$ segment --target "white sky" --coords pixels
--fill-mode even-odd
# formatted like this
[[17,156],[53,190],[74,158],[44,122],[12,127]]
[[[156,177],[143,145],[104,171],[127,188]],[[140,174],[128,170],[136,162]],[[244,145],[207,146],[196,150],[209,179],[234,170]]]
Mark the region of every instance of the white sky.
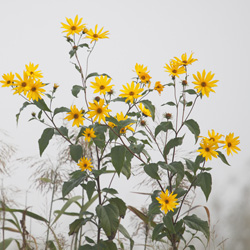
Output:
[[[170,82],[170,79],[162,67],[174,56],[180,57],[182,53],[194,51],[194,57],[199,59],[191,68],[192,73],[204,70],[215,72],[215,79],[219,80],[216,94],[212,93],[210,97],[198,102],[192,117],[200,124],[204,136],[210,128],[224,134],[234,132],[241,140],[240,147],[242,151],[228,159],[232,166],[228,167],[216,161],[213,165],[213,189],[211,195],[211,201],[207,204],[202,200],[203,204],[212,206],[213,202],[225,210],[218,219],[216,213],[211,215],[214,221],[220,220],[221,224],[225,223],[228,209],[239,194],[242,186],[248,181],[249,171],[249,100],[250,85],[248,81],[248,72],[250,67],[249,30],[250,19],[249,12],[249,0],[214,0],[210,1],[196,0],[183,0],[175,1],[163,0],[151,1],[147,0],[141,1],[119,1],[115,0],[71,1],[60,0],[56,1],[12,0],[6,1],[0,0],[0,7],[1,12],[0,19],[1,36],[0,47],[0,74],[12,72],[22,73],[25,64],[32,62],[38,64],[44,75],[44,82],[58,83],[60,87],[58,91],[58,106],[66,106],[80,102],[69,95],[72,85],[80,83],[79,76],[70,62],[68,54],[69,46],[63,37],[60,22],[65,22],[65,17],[74,18],[77,13],[90,28],[97,24],[110,32],[110,39],[99,41],[91,57],[89,72],[108,73],[112,78],[118,92],[121,85],[131,81],[135,63],[147,65],[154,82],[158,80]],[[23,102],[17,95],[13,96],[8,88],[1,88],[0,95],[0,101],[1,129],[8,131],[13,141],[25,155],[38,154],[38,148],[37,141],[42,133],[43,127],[33,122],[27,123],[32,110],[28,109],[21,116],[19,124],[16,128],[15,116]],[[220,233],[226,238],[226,232]]]

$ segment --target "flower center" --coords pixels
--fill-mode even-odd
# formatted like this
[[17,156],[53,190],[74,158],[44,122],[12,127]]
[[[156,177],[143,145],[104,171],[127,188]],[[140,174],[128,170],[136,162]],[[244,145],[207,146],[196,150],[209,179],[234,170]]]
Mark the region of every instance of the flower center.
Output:
[[99,108],[95,111],[97,111],[97,113],[101,114],[102,113],[102,109],[100,108]]
[[105,87],[106,86],[102,85],[100,87],[101,90],[105,89]]
[[134,92],[132,90],[131,92],[130,90],[129,95],[134,96]]
[[32,71],[29,73],[32,75],[35,73]]
[[205,147],[205,151],[208,152],[211,150],[207,147],[206,149]]
[[92,135],[89,133],[86,135],[89,137]]
[[98,38],[98,34],[93,34],[94,39],[95,38]]
[[145,80],[146,77],[145,76],[141,76],[141,79],[144,80]]
[[176,74],[174,73],[177,73],[177,71],[178,70],[174,69],[173,68],[172,73]]
[[31,91],[35,92],[36,91],[36,87],[32,87],[31,90]]
[[71,26],[71,30],[76,30],[76,26]]
[[201,86],[204,87],[206,87],[206,82],[201,82]]
[[78,114],[74,114],[74,119],[76,119],[80,116]]
[[125,127],[124,129],[123,127],[120,131],[120,133],[125,133],[126,131]]
[[229,148],[230,146],[231,148],[232,144],[230,142],[227,144]]
[[21,86],[24,87],[28,86],[27,85],[27,83],[26,82],[22,82]]
[[169,202],[169,200],[165,200],[165,203],[168,204]]
[[184,63],[182,64],[187,64],[187,61],[185,60],[181,61]]
[[12,82],[9,80],[8,79],[7,84],[10,84]]
[[86,162],[84,165],[85,169],[87,166]]

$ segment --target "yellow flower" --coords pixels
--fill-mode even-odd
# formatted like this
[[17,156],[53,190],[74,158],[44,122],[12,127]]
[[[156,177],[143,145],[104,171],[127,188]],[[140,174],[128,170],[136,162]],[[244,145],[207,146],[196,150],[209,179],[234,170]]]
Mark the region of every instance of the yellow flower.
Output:
[[11,71],[10,73],[4,74],[2,76],[3,80],[1,81],[0,82],[3,83],[2,87],[8,87],[13,85],[14,83],[14,76],[15,78],[14,73],[13,75]]
[[207,162],[208,158],[210,161],[212,158],[212,156],[216,158],[217,158],[218,152],[214,151],[219,148],[218,147],[217,143],[212,140],[208,140],[210,139],[204,137],[200,144],[201,149],[200,149],[196,151],[201,153],[199,154],[203,156],[201,157],[204,157]]
[[179,77],[180,74],[186,73],[185,68],[175,61],[173,60],[171,60],[169,65],[167,64],[166,63],[164,68],[166,69],[165,71],[171,74],[168,75],[171,75],[173,77]]
[[76,107],[76,105],[73,106],[72,105],[70,109],[71,111],[67,113],[69,115],[63,119],[67,119],[68,121],[73,120],[74,120],[72,126],[76,125],[78,127],[81,125],[83,125],[83,121],[85,120],[83,117],[82,110],[78,110]]
[[96,137],[95,132],[92,127],[91,129],[87,128],[86,128],[84,132],[83,131],[83,136],[85,136],[85,141],[86,141],[90,142],[91,138],[95,138]]
[[198,94],[200,92],[203,94],[201,95],[206,95],[208,98],[209,96],[210,91],[215,92],[212,88],[218,86],[214,83],[218,82],[218,80],[212,80],[214,76],[214,74],[211,74],[211,70],[206,76],[206,73],[204,69],[201,76],[201,73],[199,72],[197,72],[197,77],[194,73],[193,76],[196,81],[193,82],[196,86],[193,88],[197,89]]
[[95,26],[95,30],[94,32],[91,28],[87,33],[86,39],[87,38],[93,39],[91,40],[91,44],[94,41],[98,41],[98,39],[101,39],[108,38],[107,34],[108,35],[109,35],[109,31],[102,32],[104,27],[103,27],[97,32],[98,25]]
[[37,70],[37,69],[39,66],[39,64],[35,65],[33,63],[29,63],[29,65],[25,65],[26,69],[26,72],[29,77],[36,79],[43,78],[42,74],[40,70]]
[[239,137],[234,137],[234,133],[229,133],[229,135],[227,135],[225,141],[224,140],[225,146],[224,145],[223,149],[226,148],[227,150],[227,154],[228,156],[233,153],[232,152],[232,151],[236,153],[239,153],[235,150],[241,151],[240,150],[237,146],[240,142],[238,138],[240,137],[238,136]]
[[45,91],[42,87],[46,86],[39,80],[36,81],[30,82],[30,84],[28,86],[28,92],[27,97],[30,101],[30,99],[38,101],[39,99],[43,99],[41,97],[41,95],[45,95],[41,92],[45,92]]
[[75,33],[78,34],[83,30],[86,24],[83,24],[81,23],[83,18],[80,18],[78,21],[78,16],[77,14],[75,18],[73,23],[73,20],[70,18],[66,18],[68,24],[61,23],[62,25],[62,27],[60,28],[66,29],[62,32],[67,32],[67,38],[70,35],[74,35]]
[[121,90],[119,90],[125,94],[120,94],[119,96],[126,98],[125,102],[130,101],[133,105],[134,99],[136,99],[141,96],[143,95],[139,95],[143,90],[143,88],[139,88],[139,83],[138,83],[135,85],[133,81],[130,86],[127,82],[127,88],[124,84],[123,87],[125,89]]
[[161,81],[157,81],[155,84],[154,90],[157,90],[160,95],[162,91],[163,91],[164,87],[160,82]]
[[18,93],[19,95],[23,92],[25,96],[26,94],[27,93],[29,89],[29,84],[30,86],[33,81],[33,79],[29,78],[26,72],[24,70],[23,73],[23,78],[21,78],[21,77],[17,72],[16,75],[18,79],[19,80],[15,80],[15,84],[14,84],[16,87],[12,89],[16,91],[12,94],[16,94]]
[[[127,120],[128,118],[127,114],[124,118],[124,115],[122,111],[120,114],[118,112],[116,116],[118,121]],[[120,132],[122,134],[126,133],[127,128],[128,129],[134,132],[134,130],[130,125],[134,123],[130,123],[130,124],[121,129]]]
[[150,113],[149,109],[147,109],[141,102],[139,105],[139,109],[142,111],[143,115],[151,117],[151,113]]
[[179,200],[176,198],[174,198],[178,195],[176,194],[173,195],[173,191],[169,196],[168,194],[168,190],[166,190],[166,192],[161,191],[160,197],[161,198],[157,197],[156,198],[161,205],[161,210],[163,210],[166,215],[169,210],[174,211],[173,209],[177,207],[176,206],[179,204],[175,201]]
[[220,133],[215,134],[215,132],[212,128],[211,133],[209,130],[208,132],[209,140],[211,140],[216,143],[218,144],[219,143],[223,143],[223,141],[219,139],[224,135],[218,134]]
[[193,54],[192,52],[189,58],[187,58],[187,54],[185,52],[183,55],[182,53],[181,59],[180,59],[176,57],[174,57],[179,64],[182,65],[186,66],[190,64],[190,65],[194,62],[198,60],[193,58],[192,59]]
[[145,68],[143,64],[137,64],[136,62],[135,69],[136,73],[138,76],[142,73],[149,73],[149,70],[148,72],[146,65]]
[[114,85],[109,85],[110,81],[111,83],[111,78],[108,79],[107,76],[100,76],[95,78],[95,82],[91,82],[92,86],[89,86],[95,89],[94,92],[95,93],[101,92],[99,93],[101,94],[105,94],[111,90]]
[[113,122],[108,122],[108,126],[112,128],[116,127],[116,124],[112,123]]
[[147,87],[150,87],[150,80],[151,78],[149,74],[145,72],[141,72],[139,75],[139,77],[142,83],[149,83],[149,86]]
[[104,99],[100,99],[99,102],[99,103],[95,100],[94,99],[94,103],[89,103],[90,107],[88,108],[91,110],[93,110],[88,112],[90,118],[94,117],[94,123],[98,118],[98,123],[100,123],[102,119],[105,123],[106,120],[105,117],[109,117],[108,111],[109,112],[112,110],[108,109],[108,105],[104,106]]
[[92,163],[91,164],[91,159],[90,159],[83,157],[82,157],[77,165],[80,167],[81,171],[83,171],[87,170],[92,171],[93,166],[91,165]]

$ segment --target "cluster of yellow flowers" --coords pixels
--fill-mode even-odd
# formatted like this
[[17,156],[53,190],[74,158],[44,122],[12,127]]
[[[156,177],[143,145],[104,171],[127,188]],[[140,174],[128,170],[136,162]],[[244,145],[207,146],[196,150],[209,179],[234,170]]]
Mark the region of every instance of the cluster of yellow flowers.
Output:
[[[216,150],[222,147],[227,150],[227,154],[228,156],[234,152],[234,153],[238,153],[237,150],[240,151],[240,149],[236,146],[240,143],[239,139],[239,135],[238,137],[234,137],[234,133],[229,133],[229,135],[225,136],[221,134],[217,133],[212,129],[210,133],[210,131],[208,131],[208,137],[202,137],[202,142],[201,140],[200,146],[201,148],[197,151],[204,157],[207,162],[208,158],[210,161],[213,157],[217,158],[218,153]],[[224,141],[220,138],[225,137]]]
[[[2,87],[10,87],[14,90],[13,94],[17,94],[21,95],[22,94],[28,98],[30,100],[35,100],[37,101],[42,98],[41,95],[46,91],[42,88],[46,85],[41,82],[40,78],[42,78],[43,77],[41,71],[37,70],[39,65],[34,65],[33,63],[29,63],[29,65],[25,65],[26,69],[26,70],[23,71],[23,77],[22,77],[17,73],[15,73],[15,76],[12,72],[5,74],[3,74],[3,80],[1,81],[0,82],[3,83]],[[14,79],[16,74],[17,79]]]

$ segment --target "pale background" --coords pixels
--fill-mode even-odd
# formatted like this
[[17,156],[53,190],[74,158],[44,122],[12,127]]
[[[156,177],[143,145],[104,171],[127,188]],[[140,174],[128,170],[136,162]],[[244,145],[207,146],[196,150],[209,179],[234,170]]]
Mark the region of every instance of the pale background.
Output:
[[[250,5],[248,0],[219,0],[206,1],[200,0],[158,1],[94,1],[50,1],[46,0],[42,1],[6,1],[0,0],[0,7],[1,12],[0,19],[1,36],[0,45],[0,74],[15,72],[22,74],[25,64],[32,62],[38,64],[44,75],[44,82],[59,83],[57,103],[61,106],[69,106],[80,101],[70,97],[69,91],[74,84],[80,84],[79,76],[70,62],[68,54],[69,46],[63,37],[60,22],[65,22],[65,17],[74,18],[77,13],[90,28],[97,24],[110,32],[110,38],[99,42],[90,60],[89,72],[107,73],[111,76],[118,90],[121,85],[132,80],[135,62],[147,65],[153,80],[169,81],[168,73],[164,72],[163,66],[174,56],[180,57],[182,53],[189,53],[194,52],[194,57],[199,59],[192,65],[192,72],[204,70],[215,72],[215,79],[219,80],[216,94],[212,93],[210,98],[204,98],[197,105],[192,117],[200,124],[204,136],[209,129],[215,129],[218,133],[226,134],[233,132],[240,137],[241,142],[239,146],[241,150],[240,154],[229,157],[230,167],[224,165],[219,161],[214,161],[212,173],[213,177],[213,189],[208,204],[202,197],[199,204],[207,205],[211,211],[212,226],[216,224],[217,243],[226,238],[225,249],[247,249],[244,243],[248,238],[250,230],[248,207],[249,207],[249,133],[249,93],[250,45],[249,28],[250,21],[249,12]],[[20,123],[16,126],[15,116],[24,101],[17,96],[12,96],[8,88],[2,88],[0,92],[0,110],[1,122],[0,129],[6,131],[10,136],[9,141],[18,147],[18,154],[23,156],[38,155],[38,141],[44,127],[34,122],[27,122],[33,110],[28,109],[21,114]],[[27,180],[29,175],[27,166],[15,165],[11,172],[12,178],[3,177],[2,184],[8,188],[15,186],[25,191],[19,198],[23,205],[25,198],[24,194],[29,187]],[[139,198],[128,192],[126,198],[131,204]],[[50,154],[48,149],[44,155]],[[130,190],[135,190],[132,184]]]

